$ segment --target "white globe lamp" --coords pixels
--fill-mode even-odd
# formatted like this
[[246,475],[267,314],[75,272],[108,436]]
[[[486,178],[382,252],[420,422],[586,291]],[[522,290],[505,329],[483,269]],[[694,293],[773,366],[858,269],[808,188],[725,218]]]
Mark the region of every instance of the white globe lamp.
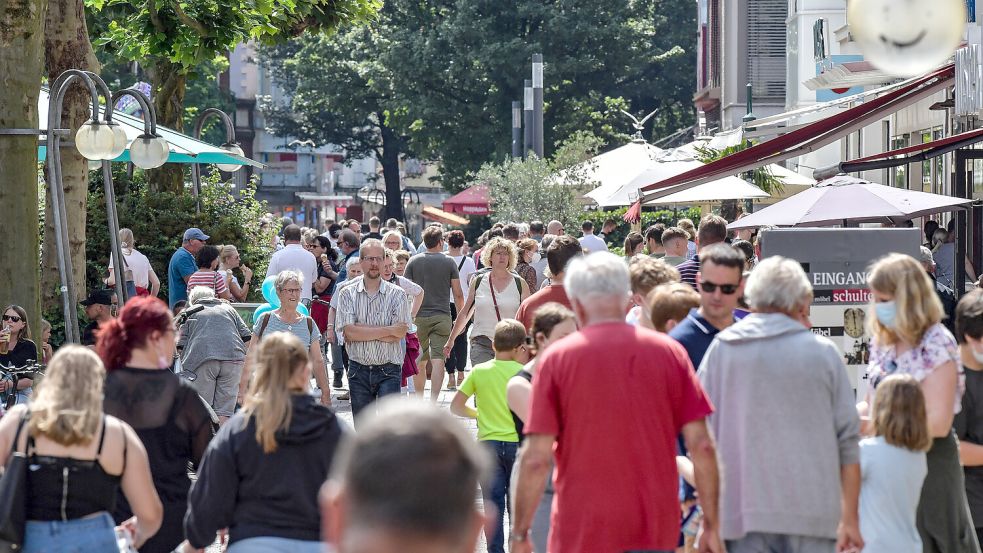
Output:
[[135,139],[130,146],[130,158],[134,165],[143,169],[151,169],[162,166],[167,160],[169,153],[169,148],[168,144],[164,139],[150,135],[144,134]]
[[113,135],[113,148],[105,159],[112,160],[117,158],[124,153],[129,143],[127,136],[122,126],[117,123],[111,123],[110,125]]
[[[232,144],[228,143],[222,145],[221,148],[234,155],[244,156],[244,152],[238,144]],[[226,164],[222,163],[220,164],[215,164],[220,171],[232,173],[238,170],[243,166],[240,164]]]
[[97,160],[110,159],[110,155],[114,149],[114,133],[108,124],[91,120],[87,120],[79,129],[76,134],[75,140],[76,146],[82,156],[90,160]]

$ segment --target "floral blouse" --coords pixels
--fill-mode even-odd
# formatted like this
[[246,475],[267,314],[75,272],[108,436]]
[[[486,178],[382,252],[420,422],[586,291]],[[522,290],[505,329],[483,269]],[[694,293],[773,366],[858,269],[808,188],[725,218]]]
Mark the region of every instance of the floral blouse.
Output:
[[952,360],[957,366],[957,388],[955,396],[954,413],[959,413],[961,409],[961,398],[965,388],[965,379],[956,340],[953,336],[941,323],[937,323],[926,331],[920,343],[910,350],[898,355],[893,345],[878,345],[876,337],[872,338],[870,348],[870,361],[867,374],[872,387],[876,388],[883,379],[895,373],[912,375],[920,383],[939,366]]

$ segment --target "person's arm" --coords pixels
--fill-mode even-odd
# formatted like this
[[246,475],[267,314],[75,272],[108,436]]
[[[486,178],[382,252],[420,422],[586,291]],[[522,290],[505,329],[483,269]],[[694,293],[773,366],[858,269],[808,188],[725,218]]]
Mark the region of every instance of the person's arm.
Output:
[[983,445],[978,444],[963,440],[959,440],[959,453],[961,464],[964,466],[978,466],[983,465]]
[[704,417],[685,424],[682,428],[682,434],[693,465],[693,476],[703,514],[699,544],[699,551],[725,552],[719,532],[719,473],[715,446]]
[[528,283],[524,279],[520,279],[520,285],[521,289],[520,296],[520,303],[530,296],[530,289]]
[[[14,405],[3,417],[0,417],[0,465],[6,466],[11,452],[14,436],[22,418],[27,411],[26,405],[22,404]],[[21,432],[22,436],[27,432],[27,424]]]
[[244,361],[240,379],[240,383],[237,398],[237,403],[241,406],[248,389],[248,385],[250,379],[254,345],[259,340],[259,336],[254,335],[247,345],[247,352]]
[[450,406],[450,412],[455,415],[461,417],[473,419],[477,419],[477,411],[474,409],[467,406],[466,403],[470,396],[460,391],[457,391]]
[[119,425],[126,440],[125,465],[121,479],[121,488],[133,514],[132,518],[121,524],[132,531],[135,549],[140,547],[159,530],[162,522],[163,508],[153,482],[147,453],[140,439],[130,426],[120,421]]
[[865,547],[860,531],[859,524],[858,503],[861,483],[861,474],[859,462],[851,464],[841,465],[841,518],[837,532],[837,551],[861,550]]
[[388,342],[397,341],[403,337],[399,335],[401,326],[402,335],[405,335],[406,329],[406,324],[401,324],[382,326],[373,326],[354,324],[348,324],[342,328],[342,332],[345,338],[346,343],[355,342],[381,341]]
[[473,281],[469,288],[470,290],[468,298],[464,304],[463,309],[459,310],[451,332],[449,336],[443,352],[445,357],[449,355],[456,337],[462,332],[467,324],[471,319],[473,315],[473,309],[475,293],[475,284]]
[[934,369],[920,384],[925,397],[930,436],[935,437],[944,437],[951,431],[954,415],[953,411],[957,382],[957,368],[954,361],[947,361]]
[[[219,439],[207,451],[198,472],[197,479],[190,489],[187,509],[184,519],[184,531],[190,545],[197,549],[203,549],[213,543],[217,532],[232,525],[239,479],[236,463],[230,451],[226,450],[230,442]],[[225,435],[222,431],[220,438]]]
[[149,282],[151,286],[150,292],[152,297],[157,297],[159,293],[160,289],[160,282],[159,278],[156,274],[152,268],[151,268],[148,274]]
[[[553,456],[552,449],[555,439],[555,435],[532,434],[527,435],[519,452],[516,467],[518,474],[514,475],[515,487],[512,491],[514,512],[510,512],[511,522],[510,551],[514,553],[525,553],[533,551],[529,536],[534,515],[540,502],[552,465]],[[519,541],[512,539],[517,536],[525,536],[523,540]]]
[[327,323],[325,331],[325,338],[328,343],[335,344],[337,340],[337,336],[335,330],[336,312],[336,308],[330,305],[328,314]]
[[312,365],[314,378],[321,393],[320,403],[331,408],[331,397],[329,383],[319,340],[312,340],[310,347],[309,355]]
[[422,305],[424,299],[425,291],[421,288],[420,292],[414,297],[412,306],[411,311],[411,318],[415,319]]
[[517,415],[519,419],[525,423],[527,421],[529,412],[529,404],[531,393],[531,384],[523,378],[519,376],[514,376],[507,382],[507,402],[510,409]]

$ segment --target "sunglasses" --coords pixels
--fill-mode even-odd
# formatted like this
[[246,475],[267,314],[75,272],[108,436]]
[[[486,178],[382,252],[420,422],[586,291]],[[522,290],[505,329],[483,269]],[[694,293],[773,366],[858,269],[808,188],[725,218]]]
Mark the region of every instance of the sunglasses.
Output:
[[3,315],[2,317],[2,321],[8,321],[16,323],[21,322],[22,319],[18,316],[13,316]]
[[702,290],[707,293],[714,293],[719,288],[722,293],[726,295],[733,295],[738,289],[741,284],[717,284],[706,281],[699,283]]

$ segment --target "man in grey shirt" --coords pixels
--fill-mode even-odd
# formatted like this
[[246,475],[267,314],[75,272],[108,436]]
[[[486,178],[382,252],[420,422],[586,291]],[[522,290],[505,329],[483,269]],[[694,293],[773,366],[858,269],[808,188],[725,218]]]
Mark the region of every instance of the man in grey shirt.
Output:
[[[404,276],[424,289],[424,300],[415,320],[421,355],[419,361],[421,366],[429,360],[432,366],[431,383],[431,401],[436,402],[445,378],[445,361],[443,350],[448,341],[452,326],[450,307],[450,297],[452,289],[457,313],[461,313],[464,302],[464,297],[459,284],[459,272],[453,259],[443,253],[444,242],[442,229],[434,225],[423,230],[423,240],[427,249],[425,253],[415,255],[408,261]],[[417,395],[423,396],[426,379],[426,371],[422,370],[413,377]]]
[[[863,549],[859,527],[858,502],[860,487],[859,420],[854,397],[841,354],[829,339],[812,333],[808,316],[814,290],[798,261],[775,256],[762,261],[749,276],[744,294],[754,313],[717,334],[700,364],[699,377],[716,410],[708,419],[722,460],[719,531],[730,553],[777,551],[792,553],[814,553]],[[722,284],[701,280],[704,293],[727,294]]]
[[203,399],[209,404],[223,424],[233,414],[238,393],[241,374],[246,353],[246,344],[251,338],[250,331],[236,310],[228,302],[215,298],[213,289],[202,287],[194,287],[189,294],[190,306],[177,318],[180,325],[180,336],[177,347],[181,355],[182,374]]

